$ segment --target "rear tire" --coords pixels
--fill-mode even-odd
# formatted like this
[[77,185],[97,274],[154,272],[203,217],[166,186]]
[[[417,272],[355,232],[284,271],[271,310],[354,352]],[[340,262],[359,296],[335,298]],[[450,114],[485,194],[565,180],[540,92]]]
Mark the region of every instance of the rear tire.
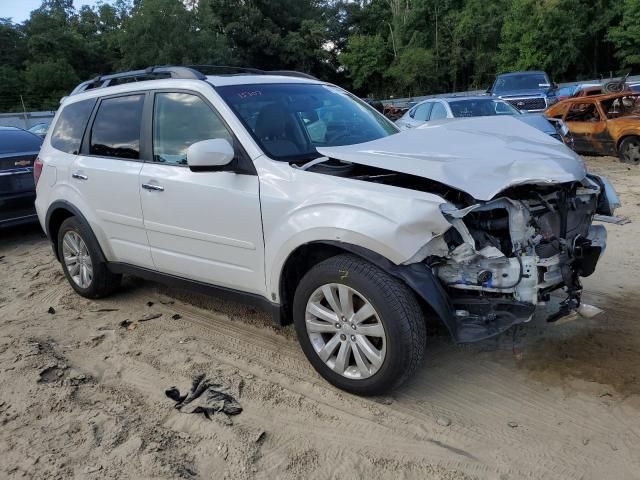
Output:
[[622,141],[619,148],[619,157],[622,162],[634,165],[640,165],[640,137],[636,136],[629,136]]
[[316,265],[302,278],[295,293],[293,311],[295,327],[300,344],[309,361],[322,377],[338,388],[360,395],[372,395],[381,394],[397,387],[409,378],[421,364],[424,358],[426,342],[426,326],[420,305],[412,291],[402,282],[376,266],[354,255],[343,254],[328,259]]
[[59,230],[57,244],[58,254],[65,276],[74,290],[83,297],[95,299],[109,295],[119,287],[122,276],[110,272],[105,262],[101,261],[100,248],[90,228],[76,217],[70,217],[63,222]]

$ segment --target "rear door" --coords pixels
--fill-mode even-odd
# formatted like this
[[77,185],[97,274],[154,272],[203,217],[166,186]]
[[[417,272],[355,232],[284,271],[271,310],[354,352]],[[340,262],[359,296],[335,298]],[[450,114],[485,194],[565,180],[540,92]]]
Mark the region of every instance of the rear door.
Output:
[[97,220],[96,224],[92,226],[98,236],[106,241],[112,254],[111,260],[149,268],[153,266],[143,221],[139,189],[139,175],[148,149],[141,141],[142,119],[144,106],[148,93],[139,93],[105,97],[100,99],[89,122],[89,126],[84,137],[81,154],[77,156],[70,168],[69,182],[80,195]]
[[[263,294],[265,288],[264,265],[264,250],[259,195],[259,183],[257,175],[236,173],[232,171],[191,171],[186,162],[186,149],[197,141],[219,138],[235,143],[232,134],[220,116],[211,104],[195,92],[179,91],[157,91],[153,105],[152,138],[152,161],[144,164],[140,178],[140,189],[145,224],[154,262],[158,271],[202,282],[249,292]],[[236,143],[236,155],[240,154],[240,146]]]

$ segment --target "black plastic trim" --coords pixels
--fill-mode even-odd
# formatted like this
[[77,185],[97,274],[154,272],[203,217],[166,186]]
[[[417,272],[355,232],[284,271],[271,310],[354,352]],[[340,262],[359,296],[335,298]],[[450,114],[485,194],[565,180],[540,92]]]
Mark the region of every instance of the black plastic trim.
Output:
[[276,323],[280,324],[280,305],[272,302],[260,295],[214,285],[149,269],[119,262],[108,262],[107,266],[112,273],[129,275],[164,284],[173,287],[181,288],[196,292],[218,297],[241,303],[249,304],[258,307],[267,311],[272,315]]
[[458,341],[457,326],[454,307],[448,295],[429,267],[423,263],[416,263],[408,265],[397,265],[381,255],[360,246],[334,241],[324,241],[315,243],[331,245],[350,252],[367,260],[381,268],[390,274],[402,280],[421,298],[432,308],[446,326],[454,340]]
[[75,206],[68,202],[63,200],[59,200],[52,203],[48,209],[45,218],[45,232],[52,245],[55,257],[59,261],[56,245],[57,239],[53,238],[50,233],[49,228],[51,217],[55,211],[62,209],[70,212],[89,227],[89,230],[94,237],[94,239],[99,247],[98,254],[101,262],[106,262],[106,258],[98,241],[90,226],[90,224],[81,212]]

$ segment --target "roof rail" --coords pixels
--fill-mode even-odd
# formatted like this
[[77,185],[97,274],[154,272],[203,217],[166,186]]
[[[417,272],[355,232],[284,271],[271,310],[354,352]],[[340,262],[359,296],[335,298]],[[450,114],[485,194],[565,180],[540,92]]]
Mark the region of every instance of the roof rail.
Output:
[[206,75],[222,75],[245,74],[263,74],[263,70],[255,68],[222,65],[204,64],[199,64],[195,65],[188,65],[187,67],[198,71]]
[[318,78],[312,75],[303,72],[288,70],[273,70],[271,71],[263,71],[262,73],[266,75],[278,75],[294,77],[310,79],[314,80],[318,80]]
[[179,66],[154,66],[141,70],[137,70],[124,72],[108,75],[99,76],[93,79],[81,83],[69,94],[72,95],[88,90],[98,88],[102,88],[110,86],[114,80],[128,79],[139,80],[147,80],[155,78],[153,77],[205,80],[206,76],[200,72],[191,68]]
[[190,79],[205,80],[207,76],[200,70],[206,70],[214,72],[213,75],[236,74],[277,75],[311,79],[318,80],[317,78],[309,74],[301,72],[288,70],[278,70],[268,71],[254,68],[214,65],[190,65],[188,66],[154,66],[141,70],[136,70],[107,75],[99,76],[93,79],[81,83],[69,94],[72,95],[96,88],[104,88],[112,85],[115,80],[122,80],[129,79],[134,81],[158,78]]
[[212,65],[190,65],[187,67],[206,73],[207,71],[216,72],[211,75],[220,74],[244,74],[267,75],[277,75],[311,79],[318,80],[317,78],[309,74],[302,72],[290,70],[264,70],[255,68],[230,66]]

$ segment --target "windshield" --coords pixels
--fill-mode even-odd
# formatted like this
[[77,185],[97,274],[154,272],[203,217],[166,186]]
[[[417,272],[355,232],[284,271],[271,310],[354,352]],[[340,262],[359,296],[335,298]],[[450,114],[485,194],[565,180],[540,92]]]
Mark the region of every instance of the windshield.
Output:
[[375,140],[399,132],[396,127],[369,105],[341,89],[331,86],[315,84],[253,84],[217,87],[216,90],[235,112],[266,154],[277,160],[291,160],[310,159],[320,157],[315,147],[348,145]]
[[493,88],[493,93],[498,93],[522,90],[538,90],[550,87],[548,80],[544,74],[535,74],[528,73],[524,74],[514,74],[506,76],[501,76],[497,78]]
[[463,117],[471,117],[488,116],[505,115],[512,116],[521,114],[521,112],[504,101],[487,98],[485,99],[473,99],[450,101],[449,104],[454,117],[458,118]]

